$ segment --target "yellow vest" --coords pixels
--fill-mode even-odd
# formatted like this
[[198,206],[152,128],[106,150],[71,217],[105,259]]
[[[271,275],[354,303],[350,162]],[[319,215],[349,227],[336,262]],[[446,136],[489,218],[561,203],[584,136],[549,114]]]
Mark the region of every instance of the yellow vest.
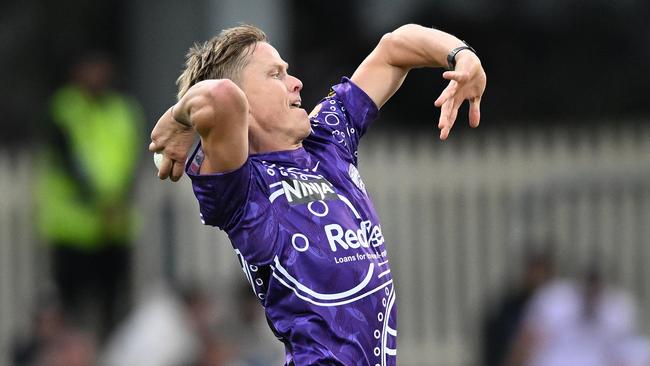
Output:
[[70,174],[69,162],[56,152],[61,146],[50,146],[40,161],[39,168],[39,177],[36,187],[37,217],[39,230],[45,240],[49,242],[89,249],[96,248],[108,242],[126,242],[132,237],[134,216],[133,210],[128,200],[135,173],[136,164],[141,151],[141,134],[143,122],[141,108],[132,100],[113,91],[95,99],[77,86],[67,86],[54,93],[50,107],[51,120],[65,142],[67,151],[78,174]]

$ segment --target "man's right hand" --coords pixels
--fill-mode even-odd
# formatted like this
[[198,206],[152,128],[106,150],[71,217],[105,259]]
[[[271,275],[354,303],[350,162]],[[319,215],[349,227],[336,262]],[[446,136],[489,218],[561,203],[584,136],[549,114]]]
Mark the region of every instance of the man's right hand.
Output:
[[163,159],[158,172],[158,177],[162,180],[169,178],[174,182],[178,181],[182,176],[184,171],[184,165],[190,149],[194,142],[196,134],[193,128],[189,126],[176,121],[172,115],[172,108],[169,108],[160,118],[152,131],[151,136],[152,141],[149,146],[149,151],[163,153]]

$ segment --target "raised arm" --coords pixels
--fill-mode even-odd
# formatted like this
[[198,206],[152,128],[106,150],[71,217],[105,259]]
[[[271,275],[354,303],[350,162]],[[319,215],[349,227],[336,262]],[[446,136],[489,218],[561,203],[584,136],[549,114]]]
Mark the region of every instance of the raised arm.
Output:
[[170,177],[171,181],[176,181],[183,175],[184,163],[197,132],[200,137],[205,159],[201,167],[201,174],[208,174],[232,170],[242,166],[248,155],[248,104],[245,94],[235,83],[227,79],[202,81],[192,86],[176,104],[167,110],[159,120],[151,134],[152,142],[149,147],[150,151],[163,152],[164,156],[158,175],[161,180]]
[[[352,81],[365,91],[373,100],[378,107],[383,106],[398,89],[411,69],[423,67],[447,67],[447,56],[454,48],[465,45],[461,40],[445,32],[412,24],[407,24],[383,36],[379,43],[353,74]],[[479,59],[474,53],[468,50],[457,52],[455,70],[443,73],[443,78],[451,81],[435,102],[435,107],[442,107],[438,126],[441,139],[446,139],[457,115],[458,109],[464,100],[470,100],[469,120],[472,127],[477,127],[480,120],[480,101],[486,85],[486,76]]]

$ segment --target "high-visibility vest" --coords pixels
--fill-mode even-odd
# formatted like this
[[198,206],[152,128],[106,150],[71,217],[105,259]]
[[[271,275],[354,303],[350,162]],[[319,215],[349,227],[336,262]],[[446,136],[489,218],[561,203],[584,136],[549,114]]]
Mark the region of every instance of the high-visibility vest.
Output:
[[62,88],[53,95],[50,107],[50,114],[54,130],[59,139],[46,148],[39,165],[39,176],[36,186],[37,219],[39,231],[47,242],[90,249],[96,248],[108,242],[127,242],[132,236],[134,215],[132,207],[129,203],[129,195],[135,175],[136,165],[142,149],[141,133],[143,125],[143,113],[135,101],[121,94],[111,92],[98,97],[93,97],[79,87],[71,85]]

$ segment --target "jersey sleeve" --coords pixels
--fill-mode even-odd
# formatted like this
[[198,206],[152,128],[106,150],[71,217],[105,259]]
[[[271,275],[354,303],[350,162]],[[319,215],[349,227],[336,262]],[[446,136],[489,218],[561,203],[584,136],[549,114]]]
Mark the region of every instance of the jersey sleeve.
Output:
[[242,213],[250,187],[251,179],[251,169],[250,162],[246,161],[241,167],[230,172],[203,175],[198,172],[204,159],[204,154],[199,144],[190,158],[186,166],[186,172],[192,182],[193,190],[198,202],[202,222],[206,225],[215,226],[227,232],[234,227]]
[[239,168],[229,172],[213,174],[199,174],[200,168],[204,156],[199,144],[186,166],[186,172],[192,181],[193,191],[198,201],[202,224],[218,227],[227,233],[233,246],[249,264],[264,265],[272,261],[278,250],[278,240],[279,230],[275,214],[262,185],[255,177],[256,170],[250,158]]
[[370,125],[379,115],[379,110],[370,97],[347,77],[343,77],[340,83],[332,87],[328,96],[321,100],[310,114],[310,119],[312,126],[312,134],[309,138],[320,140],[326,140],[337,145],[340,152],[357,166],[357,151],[360,139],[365,133]]

